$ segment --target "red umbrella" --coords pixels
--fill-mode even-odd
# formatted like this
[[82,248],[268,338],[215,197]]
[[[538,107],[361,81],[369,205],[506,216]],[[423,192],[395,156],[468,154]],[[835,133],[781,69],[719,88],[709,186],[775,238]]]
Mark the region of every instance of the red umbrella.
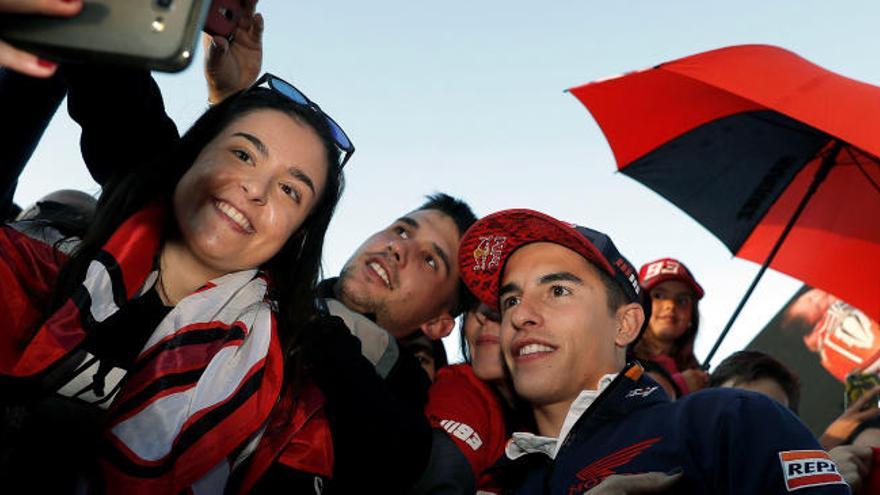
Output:
[[880,88],[840,76],[779,47],[747,45],[719,49],[665,63],[655,67],[569,89],[593,115],[610,143],[619,170],[660,193],[711,231],[737,256],[764,264],[707,358],[708,363],[768,265],[840,297],[876,319],[880,319],[880,159]]

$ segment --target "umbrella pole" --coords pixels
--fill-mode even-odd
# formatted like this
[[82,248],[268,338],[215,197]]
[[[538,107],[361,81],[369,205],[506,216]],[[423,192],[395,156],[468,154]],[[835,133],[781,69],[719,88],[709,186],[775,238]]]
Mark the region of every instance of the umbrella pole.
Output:
[[775,257],[780,248],[809,201],[828,174],[844,144],[841,140],[836,141],[822,161],[807,191],[783,230],[749,287],[745,293],[704,361],[703,369],[708,370],[712,359],[763,275]]

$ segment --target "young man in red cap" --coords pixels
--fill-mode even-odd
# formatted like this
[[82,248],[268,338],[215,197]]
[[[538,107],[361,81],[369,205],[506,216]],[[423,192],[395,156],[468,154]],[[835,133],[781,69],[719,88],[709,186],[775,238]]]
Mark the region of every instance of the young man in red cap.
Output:
[[473,293],[489,306],[501,309],[501,350],[517,393],[531,404],[539,434],[515,433],[505,452],[510,484],[520,493],[583,493],[610,475],[654,471],[683,473],[675,489],[677,493],[785,493],[796,489],[801,493],[844,494],[850,491],[831,460],[803,424],[786,409],[762,395],[736,390],[713,390],[691,395],[671,403],[656,383],[644,376],[639,365],[625,364],[625,349],[638,335],[645,319],[636,272],[606,235],[529,210],[505,210],[478,221],[463,237],[459,252],[462,277]]

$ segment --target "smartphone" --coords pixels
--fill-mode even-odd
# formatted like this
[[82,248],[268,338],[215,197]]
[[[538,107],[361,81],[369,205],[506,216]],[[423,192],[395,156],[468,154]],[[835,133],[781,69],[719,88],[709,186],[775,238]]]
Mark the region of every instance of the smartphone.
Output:
[[[845,386],[844,409],[847,409],[862,396],[880,384],[880,375],[876,374],[870,374],[850,373],[845,380]],[[880,405],[880,401],[868,401],[862,409],[866,409]]]
[[114,63],[137,66],[153,70],[175,72],[184,69],[191,62],[198,37],[205,20],[209,5],[208,0],[86,0],[82,10],[78,15],[68,18],[33,15],[0,15],[0,39],[52,61]]
[[212,0],[204,27],[204,31],[211,35],[218,35],[230,39],[235,31],[236,27],[244,9],[244,2],[241,0]]

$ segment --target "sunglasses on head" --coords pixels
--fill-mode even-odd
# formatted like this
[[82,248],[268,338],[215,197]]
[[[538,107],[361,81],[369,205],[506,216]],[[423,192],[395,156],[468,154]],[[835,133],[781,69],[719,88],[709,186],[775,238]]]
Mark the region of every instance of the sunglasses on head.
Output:
[[282,79],[269,73],[264,73],[251,87],[259,87],[265,84],[272,90],[288,98],[296,104],[307,107],[313,112],[324,119],[328,126],[335,145],[343,154],[339,167],[342,168],[350,158],[355,149],[351,141],[341,127],[315,103],[307,97],[293,85]]

